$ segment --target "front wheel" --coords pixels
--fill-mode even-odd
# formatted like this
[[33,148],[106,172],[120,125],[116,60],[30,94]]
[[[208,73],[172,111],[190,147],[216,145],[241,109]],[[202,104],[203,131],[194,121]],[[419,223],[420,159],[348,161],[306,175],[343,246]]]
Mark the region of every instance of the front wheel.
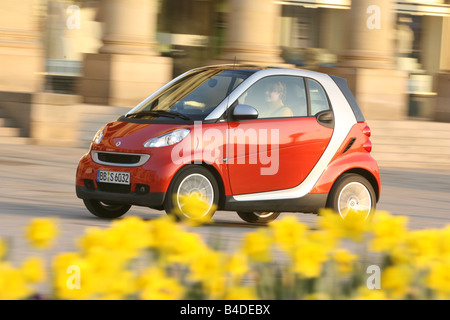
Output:
[[241,219],[242,219],[247,222],[252,223],[265,223],[263,224],[269,223],[275,220],[280,214],[280,212],[246,212],[238,211],[237,213]]
[[[171,183],[169,187],[164,207],[167,215],[175,215],[176,219],[183,220],[205,222],[211,219],[219,203],[219,188],[215,178],[211,172],[205,168],[199,165],[192,165],[182,169],[176,176]],[[186,197],[189,199],[186,202]]]
[[96,200],[90,199],[84,199],[83,201],[87,209],[94,215],[100,218],[111,219],[117,218],[125,214],[130,209],[131,205],[126,205],[107,203]]
[[366,219],[369,219],[374,211],[376,206],[376,197],[374,189],[368,180],[357,174],[345,174],[338,179],[330,192],[327,204],[328,207],[339,213],[342,218],[345,218],[349,211],[354,211],[365,216]]

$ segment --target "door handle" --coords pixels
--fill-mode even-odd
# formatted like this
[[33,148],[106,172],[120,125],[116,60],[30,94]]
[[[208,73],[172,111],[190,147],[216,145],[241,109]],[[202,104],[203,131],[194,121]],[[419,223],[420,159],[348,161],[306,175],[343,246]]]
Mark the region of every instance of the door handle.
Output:
[[331,110],[327,110],[325,111],[319,112],[316,116],[317,121],[321,124],[327,127],[332,128],[334,127],[334,115],[332,111]]

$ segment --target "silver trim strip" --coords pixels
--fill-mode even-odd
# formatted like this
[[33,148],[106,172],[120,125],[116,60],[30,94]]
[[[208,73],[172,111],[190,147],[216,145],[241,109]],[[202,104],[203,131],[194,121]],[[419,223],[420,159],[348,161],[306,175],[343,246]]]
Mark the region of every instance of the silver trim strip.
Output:
[[[103,165],[121,167],[136,167],[140,166],[144,164],[150,159],[150,155],[146,154],[125,153],[115,152],[108,152],[104,151],[92,150],[91,152],[91,156],[94,162]],[[139,162],[132,164],[114,163],[101,161],[98,156],[99,153],[103,153],[120,155],[124,155],[139,156],[140,158]]]

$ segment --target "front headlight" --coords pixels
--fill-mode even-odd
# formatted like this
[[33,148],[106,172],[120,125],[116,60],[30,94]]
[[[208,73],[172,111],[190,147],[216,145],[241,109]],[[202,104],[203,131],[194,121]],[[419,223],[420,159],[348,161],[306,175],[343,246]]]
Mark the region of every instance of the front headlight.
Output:
[[153,138],[149,140],[144,143],[144,147],[160,147],[169,146],[177,143],[181,141],[190,133],[190,129],[178,129],[171,132],[158,137]]
[[94,142],[92,143],[99,144],[102,140],[104,135],[103,132],[106,126],[106,125],[104,126],[98,130],[94,137],[92,141]]

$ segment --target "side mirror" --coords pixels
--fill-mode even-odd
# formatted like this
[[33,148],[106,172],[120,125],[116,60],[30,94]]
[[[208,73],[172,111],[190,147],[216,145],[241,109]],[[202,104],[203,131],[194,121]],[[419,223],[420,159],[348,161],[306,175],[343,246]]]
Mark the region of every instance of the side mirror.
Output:
[[242,104],[238,104],[233,110],[232,115],[233,119],[238,120],[242,120],[257,119],[259,114],[257,110],[253,107],[249,105]]

